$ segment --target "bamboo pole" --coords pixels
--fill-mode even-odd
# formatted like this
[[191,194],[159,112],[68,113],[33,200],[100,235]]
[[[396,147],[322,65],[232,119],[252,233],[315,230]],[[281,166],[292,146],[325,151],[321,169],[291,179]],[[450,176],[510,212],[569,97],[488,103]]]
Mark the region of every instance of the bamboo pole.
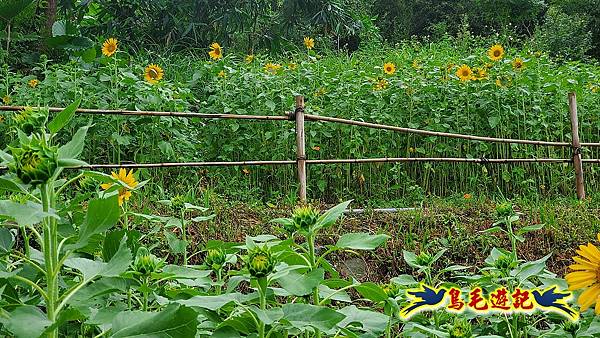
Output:
[[[464,139],[478,141],[502,143],[506,143],[525,144],[547,146],[561,146],[566,147],[572,145],[567,142],[539,141],[533,140],[510,139],[477,136],[431,131],[386,125],[338,118],[321,116],[306,114],[305,118],[310,121],[319,121],[332,122],[350,125],[361,126],[377,129],[382,129],[405,133],[409,133],[430,136],[435,136]],[[600,143],[591,143],[587,146],[600,146]]]
[[[478,164],[500,164],[523,163],[571,163],[573,159],[547,158],[496,159],[463,158],[369,158],[365,159],[329,159],[307,160],[304,161],[306,165],[319,165],[357,163],[393,163],[410,162],[414,163],[427,162],[473,163]],[[250,166],[273,165],[297,165],[298,160],[273,160],[271,161],[246,161],[224,162],[176,162],[154,163],[132,163],[110,164],[93,164],[65,167],[65,169],[116,169],[120,168],[133,169],[166,168],[185,167]],[[600,164],[600,159],[583,159],[582,162],[596,164]],[[0,170],[7,170],[7,167],[0,167]]]
[[299,198],[302,203],[306,202],[307,196],[307,187],[306,164],[305,142],[304,113],[304,97],[299,95],[295,97],[296,108],[295,109],[296,132],[297,154],[297,167],[299,187]]
[[585,199],[585,194],[584,181],[582,161],[581,150],[581,146],[579,136],[579,130],[577,112],[577,107],[576,94],[573,92],[568,94],[569,107],[571,124],[572,128],[572,139],[573,159],[573,163],[575,171],[576,185],[577,196],[579,200]]
[[[107,115],[145,116],[155,116],[178,117],[192,118],[215,119],[234,119],[257,120],[290,120],[287,116],[250,115],[230,114],[211,114],[187,112],[173,112],[151,111],[119,110],[90,109],[78,108],[75,113],[84,114]],[[25,106],[0,106],[0,111],[16,111],[23,110]],[[51,112],[59,112],[63,110],[63,108],[51,107],[47,109]]]

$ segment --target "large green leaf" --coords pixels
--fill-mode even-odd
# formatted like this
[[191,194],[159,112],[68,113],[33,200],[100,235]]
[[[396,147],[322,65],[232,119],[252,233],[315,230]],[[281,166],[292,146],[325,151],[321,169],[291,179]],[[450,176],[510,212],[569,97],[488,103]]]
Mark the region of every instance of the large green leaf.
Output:
[[309,327],[315,328],[324,331],[328,331],[333,328],[345,318],[345,315],[327,307],[304,304],[289,303],[282,306],[282,308],[284,315],[282,322],[287,322],[291,326],[300,330],[304,331]]
[[239,303],[243,303],[257,296],[253,295],[246,295],[239,293],[229,293],[225,294],[216,296],[195,296],[191,298],[184,300],[177,300],[177,303],[192,307],[198,307],[214,311],[219,309],[228,304],[234,302]]
[[51,321],[46,317],[44,313],[35,306],[26,305],[24,306],[19,306],[9,313],[8,318],[1,318],[0,320],[13,335],[18,338],[36,338],[40,336],[47,327],[51,325]]
[[142,337],[165,338],[194,338],[196,334],[198,322],[197,321],[198,314],[191,308],[175,304],[169,304],[163,311],[156,313],[145,313],[125,311],[115,317],[112,327],[113,333],[112,337],[116,338],[123,337]]
[[315,227],[315,229],[325,228],[330,226],[334,224],[347,208],[352,201],[350,200],[345,202],[341,203],[330,209],[320,216]]
[[76,159],[80,155],[83,150],[85,138],[88,130],[90,126],[85,126],[78,129],[78,130],[70,141],[59,148],[58,155],[59,159]]
[[381,313],[367,310],[359,310],[356,306],[352,305],[341,309],[337,311],[343,314],[347,317],[339,323],[337,327],[350,329],[352,331],[360,331],[366,333],[360,336],[366,338],[377,338],[382,336],[388,323],[389,317]]
[[374,302],[380,302],[388,299],[388,296],[380,286],[374,283],[370,282],[366,282],[359,285],[354,288],[365,298],[370,300]]
[[14,244],[14,238],[11,232],[11,231],[6,228],[0,228],[0,254],[10,252]]
[[366,250],[374,250],[385,242],[390,236],[383,234],[375,235],[371,235],[367,233],[349,233],[341,236],[337,242],[335,246],[343,249]]
[[34,1],[32,0],[17,0],[13,1],[3,1],[0,5],[0,18],[6,21],[10,21],[20,14],[24,10]]
[[117,277],[128,269],[132,261],[132,255],[126,244],[126,239],[124,238],[121,242],[118,250],[108,263],[88,259],[79,257],[70,258],[65,261],[65,266],[78,270],[83,274],[85,281],[89,281],[98,276],[111,277]]
[[277,279],[280,286],[294,296],[305,296],[310,294],[324,279],[324,270],[320,268],[307,273],[302,273],[296,270],[293,270]]
[[48,124],[48,128],[52,133],[56,133],[66,125],[74,115],[81,102],[81,98],[71,104],[63,110],[56,115]]
[[29,201],[23,204],[8,200],[2,200],[0,203],[0,215],[13,219],[20,225],[26,226],[27,225],[33,225],[41,222],[44,218],[49,217],[59,218],[52,209],[48,212],[43,212],[43,205]]
[[80,248],[86,245],[93,235],[102,233],[113,227],[118,222],[120,215],[120,208],[118,204],[118,195],[113,195],[104,199],[94,199],[89,202],[86,217],[79,230],[79,235],[78,240],[75,244],[67,246],[68,249]]
[[5,191],[15,192],[19,193],[23,193],[27,191],[23,185],[16,182],[14,181],[16,180],[9,179],[5,176],[6,177],[0,177],[0,191],[4,190]]

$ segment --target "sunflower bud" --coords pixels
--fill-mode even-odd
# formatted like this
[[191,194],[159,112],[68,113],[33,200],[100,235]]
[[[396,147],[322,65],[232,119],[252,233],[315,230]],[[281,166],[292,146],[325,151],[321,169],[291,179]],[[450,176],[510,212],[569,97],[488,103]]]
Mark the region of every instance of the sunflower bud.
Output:
[[20,148],[10,148],[14,161],[10,166],[17,176],[23,183],[28,184],[37,185],[46,183],[49,178],[53,176],[58,166],[58,148],[49,146],[34,138],[29,144],[22,144]]
[[181,195],[174,196],[176,197],[171,198],[171,207],[175,212],[180,213],[185,207],[185,197]]
[[417,254],[416,262],[418,265],[423,266],[428,266],[433,263],[433,258],[430,254],[425,251],[422,251],[418,256]]
[[150,253],[148,249],[144,247],[140,247],[137,252],[136,257],[134,261],[134,269],[144,275],[149,275],[149,274],[158,270],[162,267],[162,261],[154,255]]
[[451,329],[449,333],[450,337],[451,338],[468,338],[472,337],[472,326],[469,322],[469,321],[463,318],[455,318],[455,320]]
[[562,327],[563,325],[563,330],[570,333],[573,337],[575,337],[577,332],[580,328],[580,322],[574,322],[567,320],[563,322]]
[[320,215],[318,210],[310,206],[306,206],[304,207],[300,207],[295,210],[292,216],[293,223],[296,230],[300,230],[305,232],[309,232],[317,222]]
[[223,265],[224,265],[226,260],[226,256],[225,252],[221,249],[217,249],[209,249],[207,252],[205,259],[205,265],[209,267],[215,271],[222,269]]
[[503,254],[497,258],[494,263],[494,267],[499,270],[504,271],[506,271],[516,267],[516,262],[512,254]]
[[391,283],[385,284],[384,284],[381,286],[386,295],[390,298],[395,298],[399,296],[400,295],[400,291],[399,287],[395,284],[390,282]]
[[261,248],[257,247],[249,252],[246,263],[246,265],[252,277],[259,278],[265,277],[273,271],[275,264],[275,260],[272,256],[270,250],[266,247]]
[[27,107],[22,110],[13,114],[12,119],[14,126],[22,131],[26,134],[29,135],[36,131],[40,131],[44,130],[48,117],[48,110],[37,108]]
[[514,214],[513,207],[511,203],[509,202],[506,202],[496,205],[496,212],[498,216],[503,217],[510,216]]

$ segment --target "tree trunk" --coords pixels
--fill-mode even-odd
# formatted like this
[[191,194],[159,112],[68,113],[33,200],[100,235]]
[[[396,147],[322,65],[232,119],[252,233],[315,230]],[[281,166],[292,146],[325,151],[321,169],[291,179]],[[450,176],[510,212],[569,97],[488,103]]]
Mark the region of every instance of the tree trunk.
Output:
[[56,0],[48,0],[47,2],[46,15],[46,34],[51,36],[52,34],[52,27],[56,19],[57,8],[57,4]]

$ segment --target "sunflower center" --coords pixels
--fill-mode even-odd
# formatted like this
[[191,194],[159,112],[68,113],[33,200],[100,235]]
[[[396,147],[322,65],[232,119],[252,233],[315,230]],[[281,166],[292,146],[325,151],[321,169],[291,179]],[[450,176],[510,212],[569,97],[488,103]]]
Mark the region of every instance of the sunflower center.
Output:
[[116,50],[116,46],[111,44],[109,46],[108,44],[107,50],[110,52],[114,52]]
[[150,69],[149,74],[150,72],[150,76],[154,79],[156,79],[158,76],[158,72],[154,69]]
[[495,57],[499,57],[500,55],[500,51],[499,50],[495,50],[493,54]]
[[464,71],[462,73],[463,77],[467,77],[469,74],[470,73],[466,70],[462,70]]

